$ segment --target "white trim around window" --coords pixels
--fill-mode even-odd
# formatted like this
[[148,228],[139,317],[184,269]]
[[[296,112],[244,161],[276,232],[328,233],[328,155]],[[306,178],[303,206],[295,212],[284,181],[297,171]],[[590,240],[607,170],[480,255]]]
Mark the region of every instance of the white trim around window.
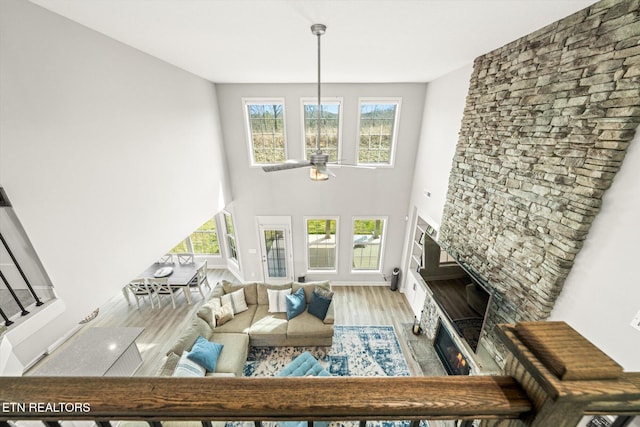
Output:
[[[286,119],[285,98],[281,97],[267,98],[242,98],[242,104],[245,132],[245,136],[247,145],[250,167],[261,167],[267,165],[283,162],[288,158],[288,152],[286,134]],[[250,117],[248,110],[249,105],[282,105],[282,128],[284,149],[283,158],[272,162],[262,162],[256,160],[253,139]]]
[[[356,164],[361,165],[373,166],[382,168],[394,167],[395,159],[395,154],[397,147],[397,141],[402,97],[360,97],[358,104],[357,132],[356,151],[355,156]],[[391,138],[390,144],[389,161],[385,162],[360,161],[360,154],[362,110],[363,105],[396,105],[393,123],[393,128],[390,136]]]
[[[228,264],[232,266],[240,273],[240,262],[239,249],[237,239],[237,232],[233,216],[228,210],[222,210],[222,220],[224,227],[224,241],[226,257]],[[230,233],[227,226],[227,215],[230,220],[233,229]],[[233,248],[231,247],[233,242]]]
[[[340,225],[338,216],[330,216],[312,216],[304,217],[305,254],[305,260],[306,272],[311,273],[336,274],[338,270],[339,254],[339,243],[340,233],[339,229]],[[311,268],[310,263],[309,237],[308,232],[308,221],[311,221],[315,220],[326,221],[326,220],[335,221],[335,233],[333,236],[331,244],[333,246],[334,256],[334,268]],[[330,250],[332,248],[326,248]]]
[[[330,158],[330,162],[340,162],[342,150],[343,109],[343,97],[321,97],[321,105],[338,105],[338,119],[337,142],[336,159]],[[305,105],[310,105],[317,106],[317,98],[307,97],[303,97],[301,100],[301,120],[302,124],[301,129],[303,158],[308,161],[306,139]],[[321,142],[320,148],[325,152],[327,151]],[[314,136],[316,131],[314,127]]]
[[[352,246],[350,249],[351,255],[350,268],[350,272],[359,274],[380,273],[383,271],[384,252],[386,244],[386,239],[388,223],[388,216],[356,216],[352,217],[351,228],[351,236]],[[360,264],[366,263],[370,263],[371,259],[371,251],[366,251],[367,247],[372,248],[375,244],[375,236],[368,239],[362,237],[366,235],[355,235],[355,221],[372,221],[382,221],[382,230],[379,236],[377,263],[377,268],[357,268],[354,266],[356,262]],[[362,250],[361,256],[356,256],[356,249]],[[355,246],[363,246],[357,248]]]

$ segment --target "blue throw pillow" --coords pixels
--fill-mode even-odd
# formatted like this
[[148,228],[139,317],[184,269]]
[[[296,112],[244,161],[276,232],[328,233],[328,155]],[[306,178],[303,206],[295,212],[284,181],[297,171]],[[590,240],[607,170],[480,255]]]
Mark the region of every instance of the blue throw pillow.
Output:
[[217,362],[223,347],[223,345],[219,343],[211,342],[200,336],[199,336],[196,341],[191,350],[187,355],[187,358],[197,363],[203,367],[209,372],[214,372],[216,367]]
[[285,296],[286,300],[286,307],[287,319],[290,320],[304,312],[306,308],[306,299],[305,294],[303,288],[299,288],[295,293],[291,294]]
[[308,312],[323,321],[324,321],[327,312],[332,299],[321,295],[314,290],[312,294],[311,300],[308,308]]

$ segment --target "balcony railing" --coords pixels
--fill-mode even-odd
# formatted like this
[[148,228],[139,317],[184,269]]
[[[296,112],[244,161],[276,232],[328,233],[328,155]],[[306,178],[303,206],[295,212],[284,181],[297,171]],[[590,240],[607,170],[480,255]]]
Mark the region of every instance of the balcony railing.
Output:
[[482,426],[514,426],[575,427],[584,414],[640,415],[640,373],[623,373],[618,365],[562,322],[542,322],[533,324],[501,325],[500,330],[509,353],[504,376],[392,377],[212,378],[146,378],[10,377],[0,378],[0,420],[42,420],[48,422],[71,420],[92,420],[103,426],[117,420],[139,420],[153,423],[172,420],[203,421],[205,426],[212,421],[235,421],[356,420],[362,424],[369,420],[408,420],[416,423],[420,420],[482,420]]

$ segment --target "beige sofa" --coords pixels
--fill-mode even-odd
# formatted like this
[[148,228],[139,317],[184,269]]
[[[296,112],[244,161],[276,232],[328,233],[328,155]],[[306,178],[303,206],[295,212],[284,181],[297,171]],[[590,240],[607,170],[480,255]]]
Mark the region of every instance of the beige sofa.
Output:
[[[286,313],[269,313],[268,289],[282,290],[290,288],[292,293],[303,287],[307,304],[309,304],[314,290],[318,287],[330,291],[330,282],[300,283],[295,282],[281,285],[274,285],[259,283],[240,284],[223,281],[214,288],[211,299],[201,307],[189,326],[174,345],[167,351],[167,358],[157,375],[166,376],[172,374],[180,356],[184,351],[189,351],[199,336],[224,345],[217,363],[215,372],[205,374],[209,376],[242,376],[249,346],[331,346],[333,341],[333,331],[335,298],[331,300],[325,319],[321,320],[306,310],[288,321]],[[221,297],[243,288],[248,309],[235,315],[233,319],[217,327],[213,313],[221,304]]]

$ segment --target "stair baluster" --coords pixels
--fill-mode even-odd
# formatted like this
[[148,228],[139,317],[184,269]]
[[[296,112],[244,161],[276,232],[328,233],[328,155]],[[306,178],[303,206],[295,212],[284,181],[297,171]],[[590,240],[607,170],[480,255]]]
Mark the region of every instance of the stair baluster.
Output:
[[19,272],[26,284],[30,292],[34,298],[36,302],[36,306],[40,306],[44,304],[39,298],[34,290],[31,285],[26,276],[12,252],[9,246],[4,238],[0,232],[0,238],[6,250]]
[[25,309],[25,308],[5,277],[1,270],[0,272],[0,277],[9,291],[21,310],[21,315],[24,316],[30,313]]

